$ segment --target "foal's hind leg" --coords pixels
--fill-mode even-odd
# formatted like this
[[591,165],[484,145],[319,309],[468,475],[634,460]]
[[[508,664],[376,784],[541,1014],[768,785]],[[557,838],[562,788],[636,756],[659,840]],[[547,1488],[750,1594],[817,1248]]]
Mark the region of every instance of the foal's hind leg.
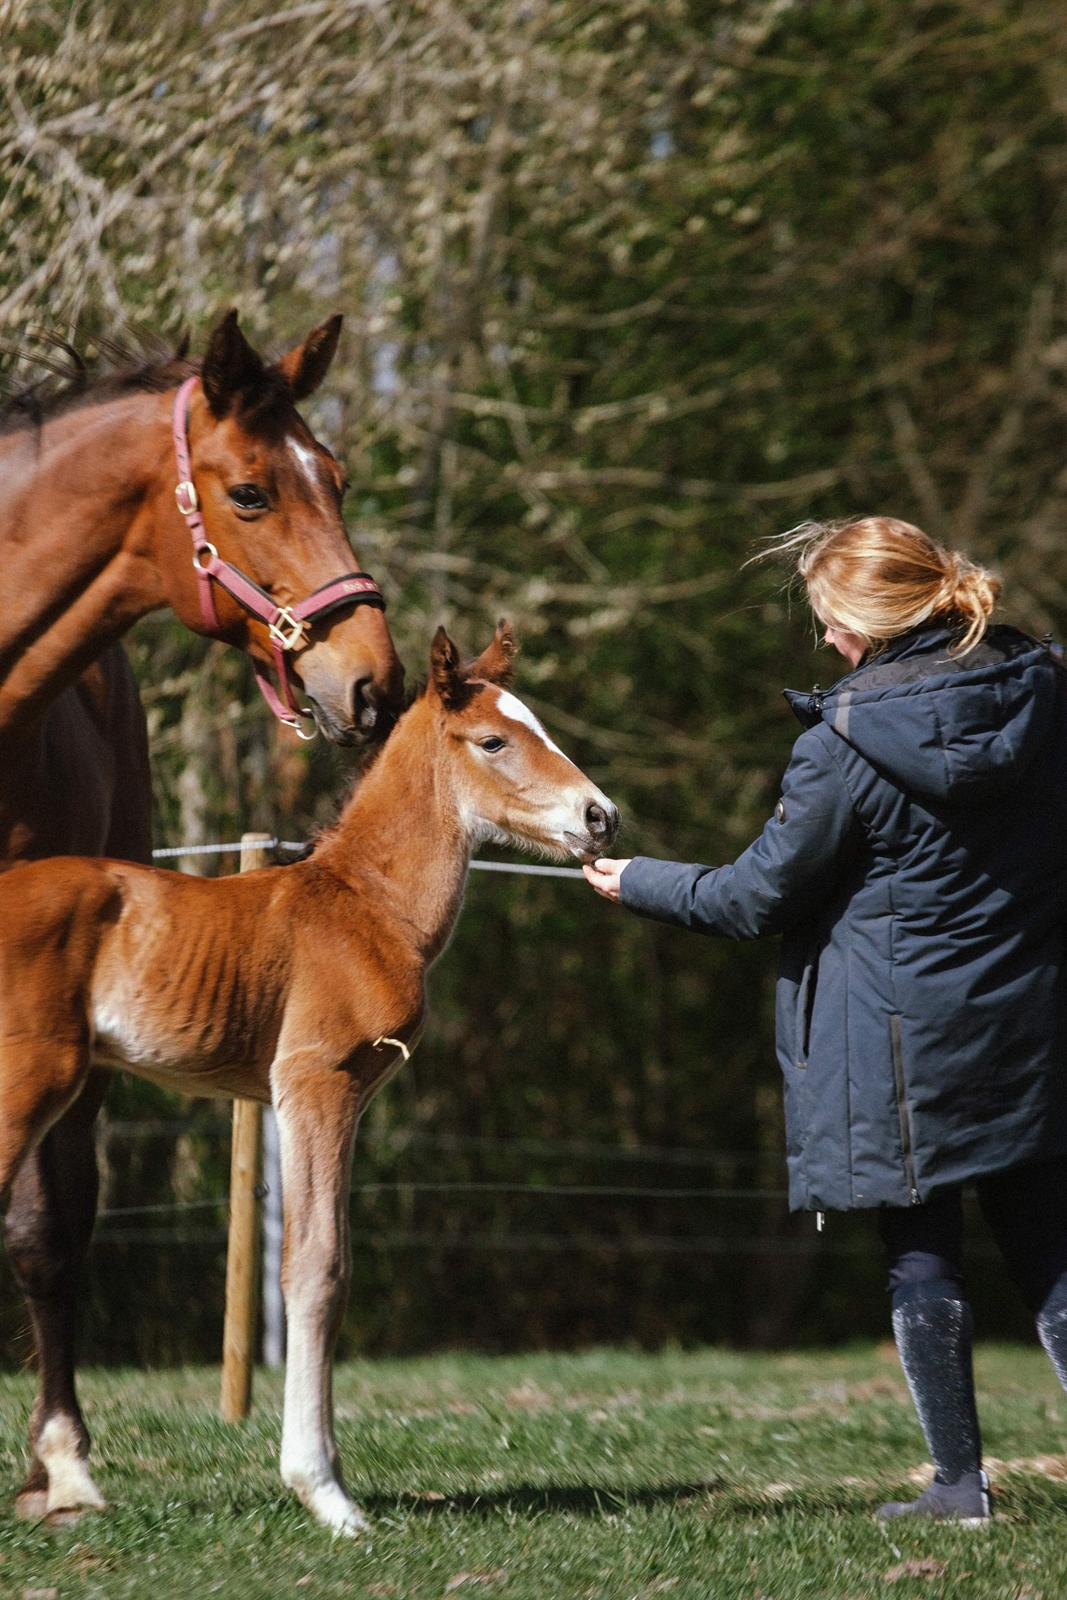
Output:
[[[36,1145],[22,1158],[12,1184],[5,1225],[6,1251],[30,1312],[38,1357],[38,1389],[30,1424],[31,1467],[16,1500],[19,1515],[31,1518],[105,1505],[88,1469],[89,1437],[77,1400],[74,1383],[75,1311],[81,1273],[94,1221],[98,1188],[92,1126],[103,1096],[106,1074],[88,1073],[83,1048],[53,1045],[38,1048],[40,1067],[22,1051],[19,1076],[25,1081],[35,1077],[47,1086],[37,1128],[29,1128],[24,1143],[30,1145],[57,1110],[56,1096],[72,1101]],[[0,1163],[0,1194],[12,1162],[5,1173]],[[0,1084],[0,1116],[7,1098]]]

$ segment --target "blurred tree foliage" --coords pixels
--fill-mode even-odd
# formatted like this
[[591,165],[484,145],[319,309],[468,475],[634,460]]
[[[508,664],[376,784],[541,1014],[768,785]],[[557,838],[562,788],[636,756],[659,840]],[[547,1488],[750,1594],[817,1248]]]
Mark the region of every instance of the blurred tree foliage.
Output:
[[[146,6],[2,0],[0,326],[13,383],[33,369],[17,352],[44,325],[78,341],[205,328],[231,302],[264,345],[281,348],[334,308],[349,314],[342,353],[309,416],[349,466],[354,546],[389,594],[391,626],[412,675],[420,674],[434,623],[444,619],[473,651],[506,611],[524,636],[521,688],[576,759],[619,801],[627,820],[620,849],[719,861],[738,853],[769,813],[793,734],[778,688],[835,675],[776,570],[743,567],[760,540],[808,516],[880,509],[910,517],[1004,572],[1010,615],[1037,632],[1067,625],[1065,520],[1067,19],[1044,0],[601,0],[308,0],[268,12],[252,0]],[[357,1177],[779,1190],[780,1122],[769,1003],[775,951],[705,943],[614,914],[577,885],[474,875],[459,933],[435,974],[435,1019],[415,1060],[370,1111]],[[836,1337],[881,1326],[876,1254],[867,1220],[835,1221],[817,1248],[810,1219],[786,1220],[781,1199],[424,1195],[402,1186],[357,1201],[357,1284],[346,1337],[363,1348],[637,1339]],[[330,814],[349,777],[335,751],[295,749],[254,702],[246,663],[158,618],[131,638],[151,721],[161,842],[228,838],[251,826],[298,838]],[[211,1355],[217,1339],[217,1297],[186,1287],[217,1283],[219,1242],[210,1226],[190,1223],[190,1240],[100,1237],[94,1350],[123,1357]],[[110,1204],[219,1192],[223,1151],[210,1108],[197,1108],[184,1138],[150,1150],[121,1131],[105,1141]],[[160,1095],[125,1081],[110,1117],[160,1115]]]

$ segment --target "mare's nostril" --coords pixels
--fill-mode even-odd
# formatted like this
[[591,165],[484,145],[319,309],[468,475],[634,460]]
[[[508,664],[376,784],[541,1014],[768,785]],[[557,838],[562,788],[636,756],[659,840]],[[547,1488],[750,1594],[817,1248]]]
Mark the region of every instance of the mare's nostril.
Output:
[[374,728],[378,719],[377,690],[371,677],[363,677],[354,684],[352,700],[354,723],[361,729],[368,732]]

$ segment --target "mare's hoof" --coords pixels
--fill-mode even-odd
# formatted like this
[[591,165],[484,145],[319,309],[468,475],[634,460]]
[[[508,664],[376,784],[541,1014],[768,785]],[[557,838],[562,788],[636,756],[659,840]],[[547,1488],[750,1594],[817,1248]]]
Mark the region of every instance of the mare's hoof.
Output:
[[18,1520],[38,1523],[49,1529],[60,1529],[74,1527],[88,1515],[105,1510],[106,1506],[102,1499],[76,1506],[48,1508],[48,1490],[42,1488],[22,1490],[15,1498],[15,1515]]
[[42,1521],[46,1515],[47,1505],[47,1488],[27,1488],[19,1491],[15,1499],[15,1515],[20,1521]]
[[47,1513],[42,1521],[46,1528],[57,1530],[75,1527],[88,1516],[94,1515],[105,1508],[101,1506],[84,1506],[73,1508],[59,1508]]

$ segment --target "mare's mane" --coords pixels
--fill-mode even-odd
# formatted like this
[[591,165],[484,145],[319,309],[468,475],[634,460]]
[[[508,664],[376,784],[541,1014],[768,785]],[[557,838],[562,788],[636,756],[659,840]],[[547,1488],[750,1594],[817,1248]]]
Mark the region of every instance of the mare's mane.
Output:
[[55,333],[40,334],[32,347],[10,347],[5,351],[13,363],[28,362],[44,370],[39,378],[15,387],[9,371],[0,377],[0,436],[40,426],[45,422],[69,411],[98,405],[132,392],[164,392],[199,370],[199,363],[187,359],[188,340],[183,336],[174,348],[165,348],[161,342],[147,337],[134,345],[107,338],[94,339],[91,357]]
[[[173,348],[149,334],[130,344],[106,337],[93,338],[91,357],[55,333],[38,334],[34,347],[1,347],[13,363],[29,362],[44,369],[40,378],[15,388],[9,373],[0,373],[0,437],[39,427],[56,416],[106,403],[131,393],[160,393],[176,387],[188,377],[201,372],[202,361],[188,358],[188,337],[184,334]],[[266,364],[254,389],[238,397],[242,423],[253,431],[270,432],[271,420],[291,399],[290,385],[277,366]]]

